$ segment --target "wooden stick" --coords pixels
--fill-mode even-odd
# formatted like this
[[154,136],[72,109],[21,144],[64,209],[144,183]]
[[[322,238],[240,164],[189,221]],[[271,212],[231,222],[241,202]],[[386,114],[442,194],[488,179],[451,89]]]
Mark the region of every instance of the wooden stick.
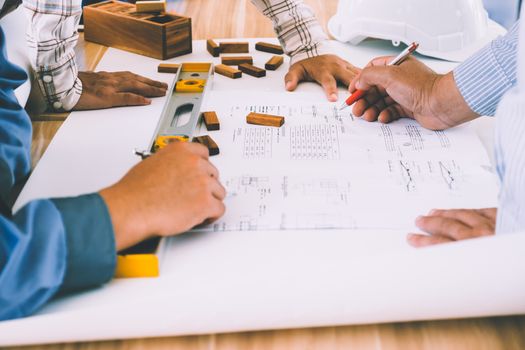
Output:
[[245,64],[240,64],[238,67],[240,71],[247,74],[258,78],[266,76],[266,70],[260,68],[252,65],[251,64],[243,63]]
[[199,143],[207,147],[209,151],[209,155],[212,156],[218,155],[220,152],[220,150],[218,146],[214,140],[210,137],[210,136],[206,135],[204,136],[194,137],[192,141],[192,142]]
[[285,118],[281,116],[277,116],[257,113],[256,113],[251,112],[248,116],[247,114],[246,120],[248,124],[252,124],[256,125],[276,127],[280,127],[284,124],[285,120]]
[[276,45],[269,43],[262,42],[258,42],[255,46],[256,50],[264,52],[272,53],[280,55],[282,55],[284,52],[281,46],[280,45]]
[[180,64],[170,63],[162,63],[158,65],[158,72],[161,73],[172,73],[176,74],[177,73],[180,66]]
[[249,51],[249,43],[247,42],[221,42],[219,45],[221,54],[222,53],[248,53]]
[[220,48],[214,40],[210,39],[208,40],[207,41],[207,51],[214,57],[219,57],[220,55]]
[[166,10],[166,2],[163,0],[148,0],[146,1],[136,1],[135,5],[136,7],[136,12],[165,12]]
[[274,71],[278,69],[284,62],[284,58],[281,56],[274,56],[265,64],[265,68],[268,70]]
[[242,72],[239,70],[226,65],[221,64],[215,66],[215,73],[228,77],[232,79],[237,79],[242,77]]
[[217,115],[215,111],[212,111],[208,112],[203,112],[202,114],[204,123],[208,131],[211,131],[220,130],[220,123]]
[[239,65],[244,63],[253,64],[253,58],[250,56],[230,56],[228,57],[222,57],[221,60],[222,64],[231,66],[232,65]]

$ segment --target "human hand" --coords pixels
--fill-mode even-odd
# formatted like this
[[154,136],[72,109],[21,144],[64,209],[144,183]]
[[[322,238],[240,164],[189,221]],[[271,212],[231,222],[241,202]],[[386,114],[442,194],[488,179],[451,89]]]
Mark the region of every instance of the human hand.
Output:
[[378,120],[385,124],[404,117],[416,119],[423,127],[435,130],[443,130],[460,124],[478,117],[467,105],[457,87],[452,73],[441,75],[436,73],[419,61],[412,57],[407,58],[404,62],[397,66],[386,66],[394,57],[382,57],[372,60],[366,67],[351,83],[349,88],[350,92],[360,89],[368,92],[364,98],[356,102],[353,108],[353,114],[370,122]]
[[100,109],[125,106],[146,105],[152,103],[147,97],[160,97],[165,95],[168,87],[167,84],[149,79],[130,72],[79,72],[78,76],[82,82],[83,91],[80,98],[73,110],[83,110]]
[[409,244],[415,247],[422,247],[461,240],[470,239],[488,236],[495,234],[495,228],[497,212],[497,208],[489,208],[485,209],[463,210],[434,210],[427,216],[417,217],[416,224],[421,230],[430,234],[430,236],[418,234],[409,234],[407,238]]
[[305,81],[313,81],[319,83],[323,88],[330,102],[337,102],[338,96],[337,82],[348,86],[354,77],[361,71],[348,62],[334,55],[322,55],[299,61],[291,66],[285,78],[286,90],[290,91],[294,91],[300,82]]
[[207,221],[214,221],[225,213],[225,207],[222,201],[227,193],[218,180],[218,171],[208,160],[208,149],[200,144],[177,142],[167,146],[134,167],[116,184],[99,192],[108,206],[114,228],[116,241],[118,250],[126,248],[155,235],[165,236],[179,234]]

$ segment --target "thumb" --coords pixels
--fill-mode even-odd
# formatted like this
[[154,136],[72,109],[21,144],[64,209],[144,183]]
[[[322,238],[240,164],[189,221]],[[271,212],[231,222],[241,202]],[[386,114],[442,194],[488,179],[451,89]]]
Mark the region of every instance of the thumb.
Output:
[[294,91],[297,87],[299,83],[304,77],[304,71],[301,66],[295,64],[290,67],[290,68],[288,72],[285,77],[285,87],[287,91]]
[[354,86],[357,89],[367,91],[374,87],[378,87],[380,89],[387,90],[388,87],[393,79],[393,67],[382,66],[373,67],[365,68],[357,78],[356,78]]

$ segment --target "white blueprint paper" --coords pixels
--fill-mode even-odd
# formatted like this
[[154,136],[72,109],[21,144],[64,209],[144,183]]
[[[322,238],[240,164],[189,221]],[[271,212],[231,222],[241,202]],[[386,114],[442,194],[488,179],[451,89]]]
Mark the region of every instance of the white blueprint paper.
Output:
[[[292,229],[332,229],[351,228],[372,229],[389,228],[410,229],[416,217],[434,208],[466,208],[495,206],[498,185],[488,158],[478,137],[472,129],[463,127],[447,131],[433,131],[422,128],[416,121],[404,119],[391,124],[369,123],[353,116],[350,108],[340,112],[336,104],[308,98],[308,94],[289,94],[223,92],[214,94],[207,102],[218,112],[221,123],[221,131],[207,132],[203,126],[198,133],[209,134],[219,144],[221,155],[211,159],[220,171],[222,183],[228,191],[226,215],[217,222],[198,230],[230,231]],[[284,116],[286,121],[281,128],[248,125],[244,118],[251,112]]]

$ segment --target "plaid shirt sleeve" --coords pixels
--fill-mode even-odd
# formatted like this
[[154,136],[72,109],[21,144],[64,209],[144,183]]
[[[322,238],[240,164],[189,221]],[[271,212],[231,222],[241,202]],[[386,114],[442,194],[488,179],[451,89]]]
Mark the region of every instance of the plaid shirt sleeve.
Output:
[[275,31],[285,51],[292,59],[292,64],[301,60],[318,56],[324,54],[330,53],[329,42],[327,36],[316,19],[315,15],[310,7],[304,4],[302,0],[252,0],[252,2],[262,13],[273,21]]
[[57,111],[71,110],[76,104],[82,92],[82,84],[78,76],[74,48],[77,42],[78,36],[77,28],[81,14],[81,0],[23,0],[24,6],[27,10],[30,23],[27,32],[27,39],[30,51],[31,62],[35,70],[39,85],[50,109]]

